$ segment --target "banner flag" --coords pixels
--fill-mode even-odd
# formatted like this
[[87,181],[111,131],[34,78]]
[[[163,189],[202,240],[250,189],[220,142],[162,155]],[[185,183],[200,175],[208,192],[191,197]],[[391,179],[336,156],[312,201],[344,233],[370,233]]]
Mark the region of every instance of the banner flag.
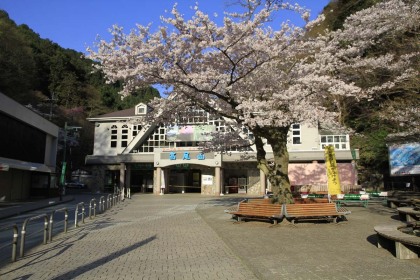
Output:
[[339,177],[334,148],[334,146],[326,146],[325,149],[325,159],[326,167],[328,182],[328,194],[330,195],[334,195],[341,194],[340,180]]
[[63,162],[62,165],[62,170],[60,179],[60,183],[63,187],[65,185],[65,181],[66,167],[66,162]]

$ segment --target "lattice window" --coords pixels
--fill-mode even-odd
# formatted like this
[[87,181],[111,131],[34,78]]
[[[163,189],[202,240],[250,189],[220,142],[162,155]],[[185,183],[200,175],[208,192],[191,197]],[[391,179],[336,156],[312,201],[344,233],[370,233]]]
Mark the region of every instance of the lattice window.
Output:
[[122,126],[121,135],[121,147],[127,147],[128,141],[128,124],[127,126],[126,124]]
[[166,127],[162,126],[161,127],[157,127],[154,131],[144,143],[138,148],[138,152],[146,152],[146,153],[150,152],[154,152],[154,148],[161,148],[170,147],[169,143],[166,142]]
[[118,133],[118,129],[116,125],[112,125],[111,128],[111,136],[110,147],[112,148],[116,148],[117,146]]
[[291,128],[292,136],[292,143],[295,145],[302,144],[301,141],[301,128],[300,124],[293,124]]
[[320,136],[321,140],[320,142],[321,148],[322,149],[326,148],[325,147],[325,146],[332,145],[337,150],[349,150],[350,148],[349,138],[348,135],[322,135]]

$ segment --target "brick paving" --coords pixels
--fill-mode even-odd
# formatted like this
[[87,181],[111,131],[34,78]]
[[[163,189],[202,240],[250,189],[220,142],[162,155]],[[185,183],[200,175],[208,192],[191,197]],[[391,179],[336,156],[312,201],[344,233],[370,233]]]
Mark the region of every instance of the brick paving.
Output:
[[14,263],[4,264],[0,269],[0,279],[420,279],[420,260],[397,260],[388,250],[376,248],[376,239],[373,226],[385,223],[398,223],[396,211],[378,204],[370,204],[368,208],[358,207],[348,207],[352,212],[347,221],[336,224],[320,223],[300,223],[293,225],[285,221],[275,226],[265,222],[250,221],[237,223],[222,211],[241,199],[233,196],[217,197],[207,197],[196,194],[183,194],[158,196],[147,194],[141,194],[123,202],[76,229],[71,229],[69,233],[57,235],[51,243],[39,246],[25,253],[25,257]]
[[58,236],[49,244],[40,246],[26,253],[24,258],[3,267],[0,271],[0,279],[245,279],[257,279],[253,274],[198,214],[195,210],[198,204],[205,200],[201,197],[140,195],[119,204],[94,221],[71,231],[67,234]]

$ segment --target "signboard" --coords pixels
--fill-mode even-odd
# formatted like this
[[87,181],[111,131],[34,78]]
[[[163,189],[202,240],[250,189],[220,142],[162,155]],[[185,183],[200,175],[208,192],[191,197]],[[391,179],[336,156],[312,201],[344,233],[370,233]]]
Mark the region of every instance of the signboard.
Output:
[[328,182],[328,192],[330,195],[334,195],[341,194],[340,180],[339,177],[334,148],[334,146],[326,146],[325,149],[325,159],[326,167]]
[[409,143],[405,144],[394,144],[389,146],[389,153],[390,175],[393,176],[400,176],[409,175],[420,174],[420,143]]
[[211,175],[202,175],[202,185],[213,185],[213,176]]
[[169,128],[168,126],[166,136],[166,141],[171,142],[184,141],[188,142],[189,141],[212,141],[212,133],[216,132],[216,127],[213,125],[190,125],[180,126],[176,125]]

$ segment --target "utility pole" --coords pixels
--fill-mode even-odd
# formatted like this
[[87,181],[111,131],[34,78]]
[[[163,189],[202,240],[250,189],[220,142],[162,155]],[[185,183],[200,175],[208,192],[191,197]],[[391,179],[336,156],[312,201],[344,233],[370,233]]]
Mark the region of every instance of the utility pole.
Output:
[[62,201],[62,198],[63,192],[65,188],[65,182],[66,164],[66,152],[67,134],[67,122],[65,122],[64,131],[64,145],[63,154],[62,167],[60,181],[60,189],[59,193],[60,201]]
[[53,103],[57,101],[58,100],[54,98],[54,92],[51,93],[51,98],[50,98],[46,100],[50,102],[50,108],[49,119],[51,122],[52,116]]
[[78,130],[82,128],[80,127],[73,126],[69,126],[68,127],[67,122],[65,122],[64,131],[64,145],[63,154],[62,167],[60,181],[60,187],[61,185],[60,194],[60,201],[62,200],[63,190],[65,190],[66,164],[67,137],[67,131],[70,130]]

